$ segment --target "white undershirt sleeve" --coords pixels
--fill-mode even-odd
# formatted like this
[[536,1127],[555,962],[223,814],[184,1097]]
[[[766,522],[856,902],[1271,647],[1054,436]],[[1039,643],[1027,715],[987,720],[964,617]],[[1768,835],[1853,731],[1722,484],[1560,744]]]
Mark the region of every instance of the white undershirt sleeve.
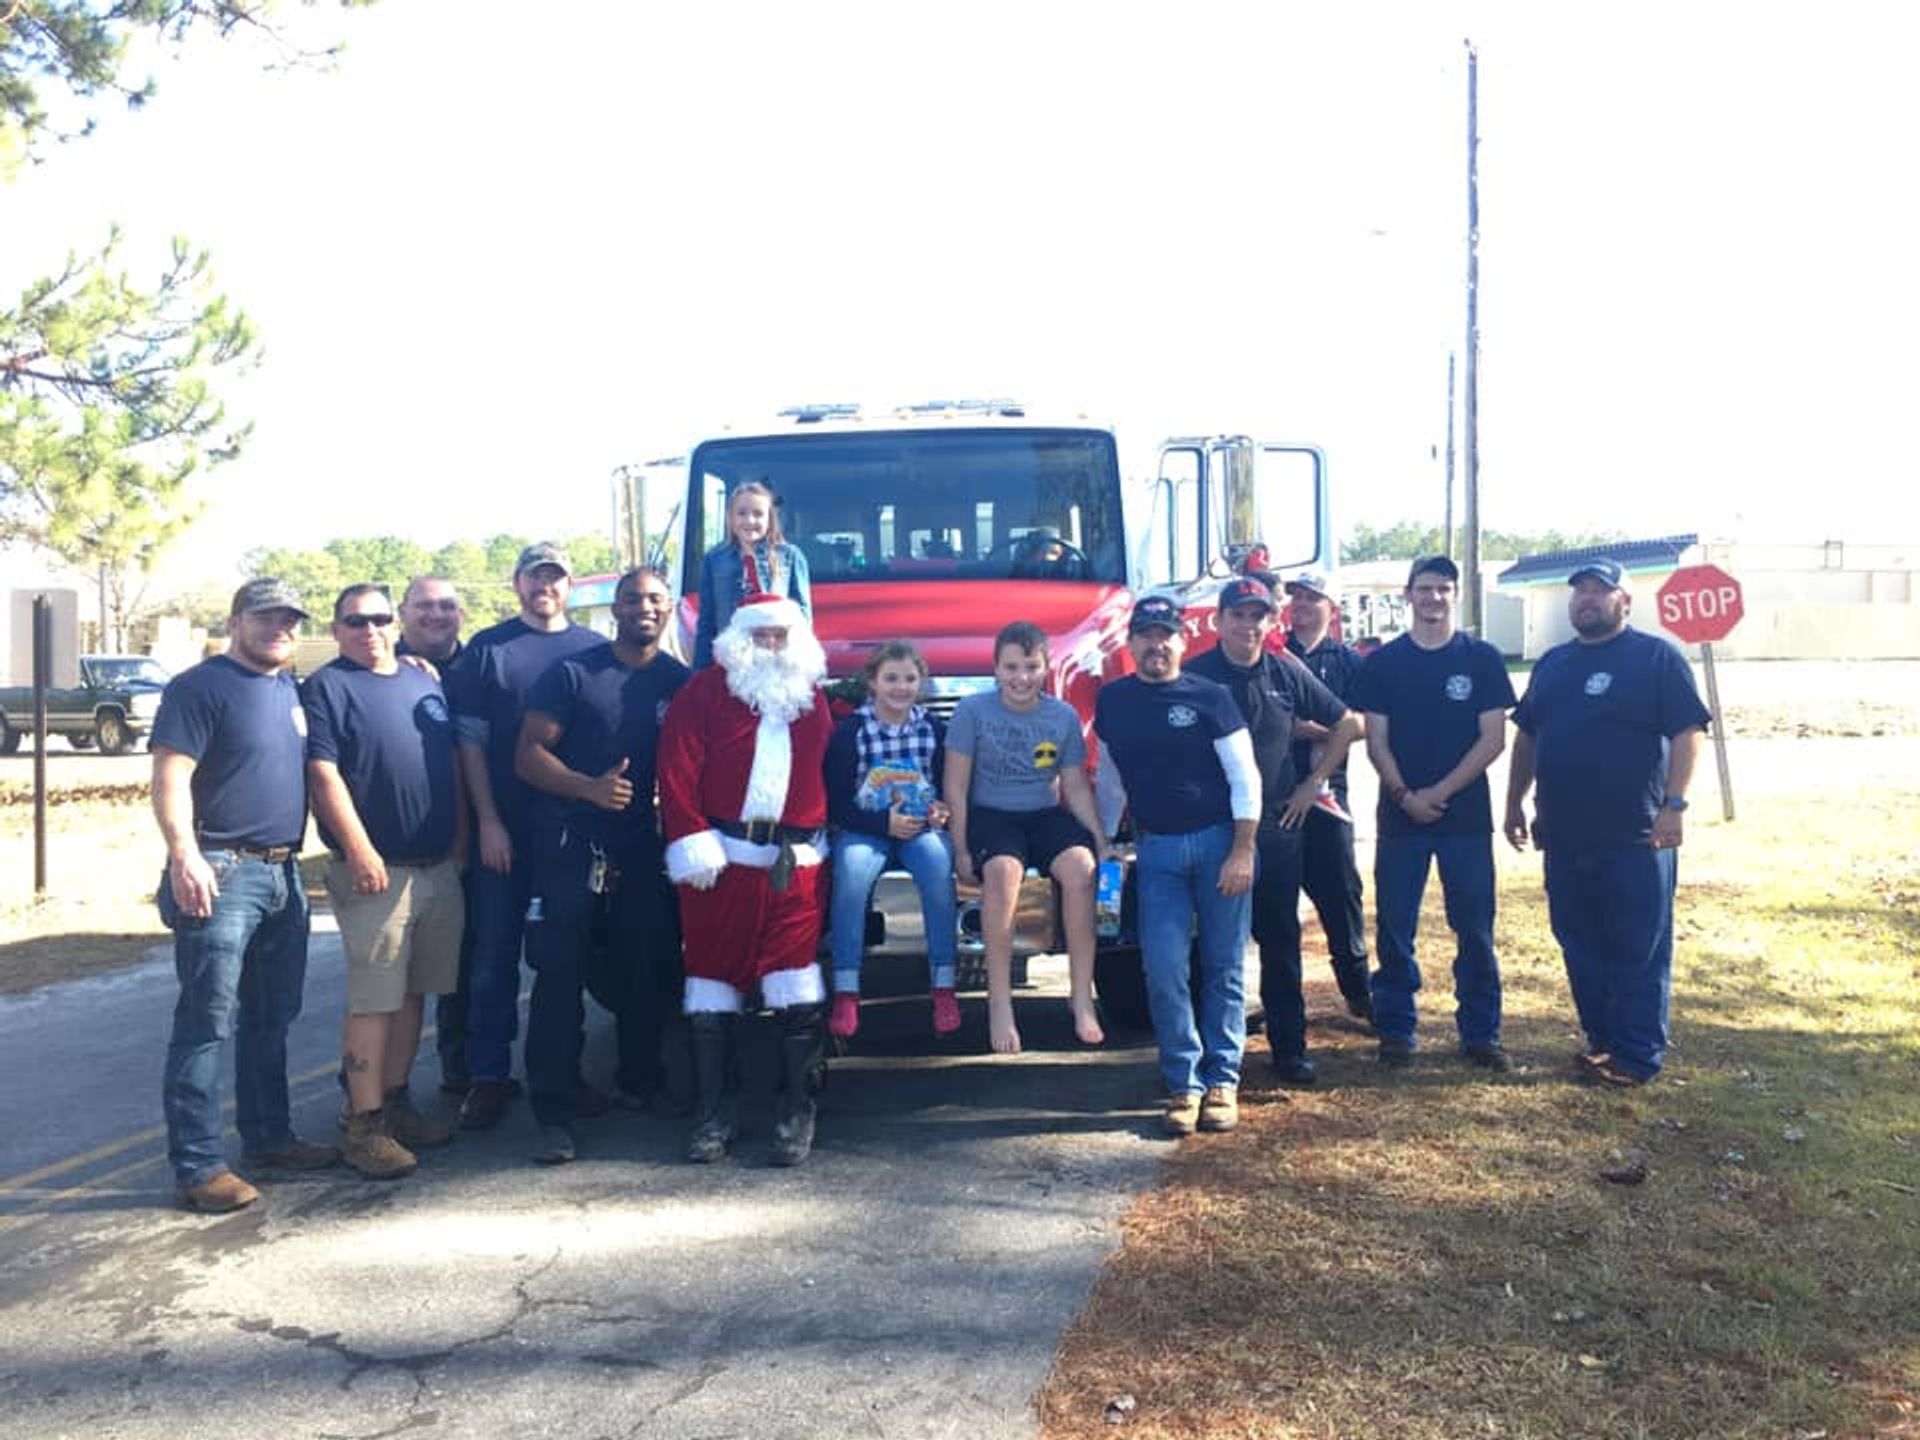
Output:
[[1213,741],[1214,746],[1230,787],[1230,806],[1234,821],[1257,821],[1260,814],[1262,789],[1249,730],[1243,727]]

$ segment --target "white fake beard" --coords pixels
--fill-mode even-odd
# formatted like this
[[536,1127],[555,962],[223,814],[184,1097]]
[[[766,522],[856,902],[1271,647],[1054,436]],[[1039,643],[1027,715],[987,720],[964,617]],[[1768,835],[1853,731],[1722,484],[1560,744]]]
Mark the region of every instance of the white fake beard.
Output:
[[726,673],[729,692],[763,718],[787,724],[812,709],[814,691],[825,670],[825,653],[814,638],[797,631],[789,634],[787,649],[778,652],[754,646],[751,633],[724,633],[714,641],[715,658]]

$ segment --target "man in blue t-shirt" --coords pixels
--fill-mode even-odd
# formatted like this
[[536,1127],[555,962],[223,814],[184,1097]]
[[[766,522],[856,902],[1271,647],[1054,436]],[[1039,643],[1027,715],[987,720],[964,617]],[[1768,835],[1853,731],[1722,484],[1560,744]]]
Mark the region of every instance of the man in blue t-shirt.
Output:
[[[1124,807],[1130,807],[1137,837],[1136,859],[1142,958],[1167,1100],[1163,1124],[1170,1135],[1234,1128],[1245,1038],[1243,965],[1249,927],[1262,789],[1247,725],[1225,686],[1180,671],[1185,642],[1180,608],[1166,596],[1148,595],[1136,603],[1129,621],[1129,649],[1137,672],[1101,689],[1093,726],[1100,743],[1098,781],[1103,835],[1114,835]],[[1200,995],[1191,994],[1190,941],[1198,922]]]
[[530,817],[531,792],[515,773],[514,757],[526,694],[542,673],[562,659],[605,643],[601,636],[568,620],[565,606],[571,587],[571,568],[562,550],[542,541],[527,547],[519,557],[512,582],[521,605],[518,614],[472,636],[448,678],[448,696],[455,720],[461,774],[475,820],[479,863],[470,873],[467,923],[471,932],[468,1028],[468,1090],[461,1117],[465,1129],[486,1129],[498,1123],[515,1092],[510,1075],[512,1045],[517,1029],[523,927],[532,892]]
[[307,773],[314,814],[330,856],[325,880],[347,959],[348,1001],[342,1048],[347,1163],[370,1179],[396,1179],[416,1169],[416,1150],[448,1142],[451,1127],[415,1107],[408,1082],[423,1027],[424,996],[450,992],[456,984],[464,924],[464,803],[457,776],[452,721],[440,683],[423,667],[401,663],[396,654],[394,605],[379,586],[362,582],[345,588],[335,601],[332,632],[340,657],[308,678],[302,688],[308,728]]
[[1367,751],[1380,779],[1375,867],[1378,967],[1373,977],[1372,995],[1381,1064],[1403,1067],[1414,1054],[1420,974],[1415,955],[1416,925],[1429,871],[1437,862],[1457,951],[1454,966],[1457,1026],[1462,1054],[1469,1062],[1501,1074],[1511,1067],[1500,1041],[1501,987],[1493,939],[1495,904],[1491,806],[1486,771],[1504,748],[1505,714],[1515,700],[1502,657],[1493,646],[1454,629],[1454,609],[1458,570],[1451,558],[1431,555],[1414,561],[1405,592],[1412,628],[1370,657],[1357,676],[1352,703],[1365,714]]
[[[1303,821],[1313,813],[1324,781],[1344,762],[1349,748],[1362,731],[1359,720],[1299,663],[1266,648],[1278,605],[1267,582],[1247,575],[1222,587],[1217,612],[1218,644],[1186,666],[1185,674],[1212,680],[1227,687],[1248,727],[1263,794],[1257,839],[1258,871],[1252,894],[1251,930],[1259,951],[1261,996],[1274,1075],[1285,1084],[1307,1086],[1315,1082],[1315,1069],[1306,1054],[1306,1013],[1303,993],[1299,907],[1303,850]],[[1319,727],[1328,738],[1310,764],[1296,770],[1295,732],[1302,721]]]
[[[1627,626],[1631,603],[1620,564],[1602,556],[1580,566],[1570,577],[1569,615],[1577,636],[1542,655],[1513,718],[1519,730],[1511,757],[1505,828],[1510,843],[1522,850],[1530,836],[1543,853],[1551,926],[1562,949],[1576,1010],[1588,1043],[1574,1060],[1583,1076],[1614,1086],[1640,1086],[1658,1075],[1667,1045],[1672,952],[1672,915],[1686,798],[1708,713],[1684,659],[1671,643]],[[1529,828],[1524,801],[1537,780],[1536,816]]]
[[615,1014],[618,1045],[616,1096],[631,1108],[646,1108],[662,1095],[665,1080],[660,1055],[663,1018],[676,1007],[681,984],[677,903],[667,878],[655,804],[655,765],[660,731],[670,701],[691,672],[659,646],[672,612],[672,593],[659,571],[640,566],[619,577],[612,604],[615,640],[568,658],[548,670],[530,690],[515,752],[518,774],[533,788],[534,888],[537,916],[527,922],[527,955],[535,974],[525,1053],[530,1098],[540,1129],[534,1160],[562,1164],[575,1157],[574,1120],[599,1106],[582,1106],[583,990],[589,988]]
[[227,1166],[218,1069],[223,1042],[234,1040],[236,1120],[248,1166],[313,1169],[338,1162],[338,1149],[302,1141],[291,1131],[285,1037],[301,1006],[307,955],[308,905],[296,864],[306,829],[305,726],[297,688],[289,672],[296,630],[306,614],[290,585],[263,577],[240,586],[230,607],[229,650],[181,673],[165,687],[151,740],[153,806],[167,849],[167,867],[156,897],[162,920],[173,933],[179,987],[162,1086],[170,1159],[181,1203],[203,1213],[224,1213],[256,1202],[258,1189]]

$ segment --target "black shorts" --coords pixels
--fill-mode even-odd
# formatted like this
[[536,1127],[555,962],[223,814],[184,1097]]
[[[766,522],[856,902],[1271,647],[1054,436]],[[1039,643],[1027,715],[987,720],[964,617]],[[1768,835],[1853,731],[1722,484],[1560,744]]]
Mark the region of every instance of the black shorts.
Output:
[[1006,854],[1045,874],[1059,854],[1078,845],[1096,853],[1094,837],[1066,809],[1056,806],[1034,811],[1010,811],[975,805],[969,807],[967,819],[968,846],[976,871],[983,871],[987,859]]

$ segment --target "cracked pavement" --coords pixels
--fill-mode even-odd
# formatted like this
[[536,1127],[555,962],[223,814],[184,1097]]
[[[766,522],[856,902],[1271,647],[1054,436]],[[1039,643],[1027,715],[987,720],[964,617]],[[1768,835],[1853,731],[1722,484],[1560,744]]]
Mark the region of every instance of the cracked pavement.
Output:
[[[166,962],[0,1004],[0,1045],[15,1076],[59,1076],[84,1088],[0,1099],[0,1425],[8,1437],[225,1437],[258,1433],[343,1440],[414,1434],[611,1437],[1020,1436],[1035,1433],[1030,1401],[1116,1237],[1118,1213],[1157,1173],[1157,1084],[1148,1047],[1079,1051],[1070,1039],[1061,962],[1039,959],[1017,1005],[1029,1052],[1012,1060],[986,1057],[982,1002],[972,997],[955,1044],[929,1038],[924,994],[869,1000],[853,1053],[835,1061],[814,1156],[796,1171],[766,1165],[772,1032],[751,1026],[743,1140],[714,1168],[684,1163],[685,1119],[618,1111],[580,1126],[580,1161],[550,1170],[526,1161],[534,1126],[523,1103],[496,1132],[462,1135],[399,1183],[364,1182],[346,1170],[262,1177],[263,1203],[228,1217],[195,1217],[172,1207],[156,1093],[173,985]],[[339,1102],[329,1073],[340,1010],[337,941],[316,933],[307,1004],[293,1047],[296,1125],[309,1136],[329,1135]],[[595,1012],[586,1073],[605,1084],[611,1069],[611,1025]],[[416,1094],[432,1094],[432,1061],[415,1070]]]

